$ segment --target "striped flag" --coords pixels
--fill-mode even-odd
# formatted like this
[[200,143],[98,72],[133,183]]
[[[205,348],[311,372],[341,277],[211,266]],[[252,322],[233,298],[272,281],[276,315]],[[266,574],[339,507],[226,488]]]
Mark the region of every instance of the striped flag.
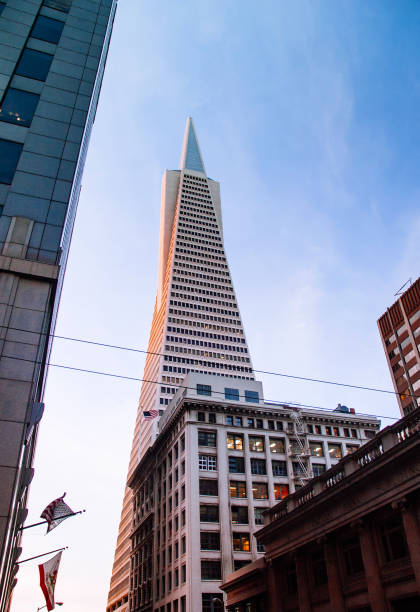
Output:
[[62,496],[52,501],[43,511],[40,516],[42,518],[46,520],[48,524],[47,533],[56,527],[64,520],[70,516],[75,514],[73,511],[63,500],[66,494],[65,492]]
[[143,411],[144,419],[145,420],[147,421],[152,420],[158,416],[160,411],[153,409],[150,410],[146,411]]
[[59,553],[47,561],[43,564],[38,565],[40,576],[40,585],[44,595],[46,603],[46,607],[48,611],[55,609],[55,602],[54,595],[55,587],[59,566],[61,560],[62,552]]

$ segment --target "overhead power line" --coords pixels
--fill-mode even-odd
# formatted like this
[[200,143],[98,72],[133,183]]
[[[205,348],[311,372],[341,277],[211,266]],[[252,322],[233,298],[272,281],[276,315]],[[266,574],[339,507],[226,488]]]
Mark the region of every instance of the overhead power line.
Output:
[[[398,392],[377,388],[338,382],[324,379],[319,379],[264,370],[252,369],[253,372],[271,375],[298,380],[355,389],[382,393],[395,396],[400,395]],[[55,334],[49,334],[49,337],[59,339],[106,348],[110,348],[130,352],[162,356],[167,354],[137,348],[72,337]],[[175,387],[183,386],[170,383],[155,381],[150,381],[136,377],[133,377],[74,367],[58,364],[48,363],[49,366],[72,370],[130,380],[137,382],[147,382]],[[331,409],[319,406],[308,405],[289,401],[285,402],[277,400],[267,400],[275,403],[292,405],[324,410],[331,410]],[[404,395],[408,397],[418,398],[420,395],[415,395],[405,392]],[[383,415],[368,415],[380,418],[394,418]],[[14,331],[28,331],[23,329],[7,327]],[[11,358],[24,361],[30,361],[23,359],[10,356]],[[13,341],[19,343],[25,343],[21,341]],[[4,328],[8,326],[0,326]]]
[[[138,382],[145,382],[158,385],[169,385],[173,387],[197,391],[195,387],[189,387],[185,385],[168,383],[152,380],[107,372],[69,366],[62,364],[56,364],[49,362],[48,366],[69,370],[110,377]],[[270,402],[279,407],[299,407],[316,409],[328,412],[332,414],[335,411],[330,408],[319,406],[311,405],[288,401],[272,400],[265,398],[260,398],[266,402]],[[355,416],[363,417],[361,416],[369,417],[384,418],[394,420],[398,418],[384,415],[370,414],[359,414]],[[225,395],[223,391],[212,390],[212,393],[215,393]]]
[[[289,374],[264,370],[261,370],[253,368],[253,372],[293,379],[330,385],[375,392],[393,395],[400,395],[397,392],[378,388],[327,380]],[[137,348],[111,344],[95,341],[53,334],[50,337],[97,346],[145,354],[161,356],[165,356],[165,353],[154,352]],[[408,396],[410,394],[406,393],[404,394]]]

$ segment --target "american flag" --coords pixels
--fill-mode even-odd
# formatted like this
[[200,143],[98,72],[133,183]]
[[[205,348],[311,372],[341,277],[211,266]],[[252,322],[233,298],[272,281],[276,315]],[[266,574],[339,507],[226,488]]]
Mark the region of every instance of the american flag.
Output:
[[48,524],[47,533],[49,532],[57,526],[64,520],[75,513],[73,511],[63,500],[66,494],[65,492],[62,496],[52,501],[43,511],[40,516],[42,518],[46,520]]
[[144,411],[143,410],[144,420],[148,421],[151,420],[152,420],[158,416],[159,414],[159,410],[151,409],[152,410]]

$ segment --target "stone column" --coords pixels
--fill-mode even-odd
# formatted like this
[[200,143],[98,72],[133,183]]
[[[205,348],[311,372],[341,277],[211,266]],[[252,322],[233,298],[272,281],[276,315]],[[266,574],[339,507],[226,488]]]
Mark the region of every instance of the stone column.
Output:
[[344,612],[346,611],[339,571],[338,561],[335,541],[329,539],[324,542],[324,552],[328,578],[328,584],[331,610],[335,612]]
[[267,563],[267,598],[268,610],[279,612],[283,612],[283,604],[282,599],[285,591],[282,592],[282,583],[284,584],[283,577],[278,574],[276,561],[269,560]]
[[302,550],[296,552],[296,568],[297,580],[298,592],[299,612],[311,612],[310,594],[308,586],[308,580],[306,564],[306,559],[305,555]]
[[416,580],[418,593],[420,594],[420,530],[416,514],[415,509],[412,505],[403,502],[400,506],[401,513],[407,542],[412,566]]
[[359,527],[359,534],[361,550],[364,566],[370,604],[372,612],[389,612],[390,608],[387,600],[385,594],[381,580],[377,555],[370,527],[362,523]]

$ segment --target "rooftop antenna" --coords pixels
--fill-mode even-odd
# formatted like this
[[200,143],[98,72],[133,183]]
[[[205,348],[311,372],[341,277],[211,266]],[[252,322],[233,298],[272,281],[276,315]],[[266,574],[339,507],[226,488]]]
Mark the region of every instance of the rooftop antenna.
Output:
[[402,294],[404,287],[409,283],[411,287],[412,283],[412,278],[409,278],[408,281],[406,281],[394,295],[394,296],[398,296]]

